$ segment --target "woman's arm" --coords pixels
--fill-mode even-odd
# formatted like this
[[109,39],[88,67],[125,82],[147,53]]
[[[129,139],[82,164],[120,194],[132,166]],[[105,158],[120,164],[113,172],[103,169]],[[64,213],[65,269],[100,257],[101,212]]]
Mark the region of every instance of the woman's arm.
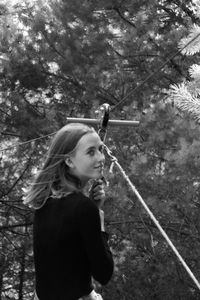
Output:
[[91,267],[92,277],[103,285],[107,283],[110,279],[112,275],[114,266],[112,254],[108,245],[108,235],[105,231],[104,224],[104,212],[97,207],[95,203],[93,203],[89,198],[85,197],[81,203],[81,207],[79,220],[80,230],[81,235],[83,243],[87,253],[88,259]]

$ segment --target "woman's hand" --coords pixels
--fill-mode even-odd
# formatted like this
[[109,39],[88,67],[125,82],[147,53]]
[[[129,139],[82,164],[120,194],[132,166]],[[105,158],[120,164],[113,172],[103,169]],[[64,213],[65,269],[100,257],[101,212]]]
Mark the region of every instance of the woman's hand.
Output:
[[89,195],[90,199],[94,201],[99,209],[101,209],[104,204],[105,200],[105,193],[103,180],[99,179],[95,181],[95,182],[92,186],[89,192]]

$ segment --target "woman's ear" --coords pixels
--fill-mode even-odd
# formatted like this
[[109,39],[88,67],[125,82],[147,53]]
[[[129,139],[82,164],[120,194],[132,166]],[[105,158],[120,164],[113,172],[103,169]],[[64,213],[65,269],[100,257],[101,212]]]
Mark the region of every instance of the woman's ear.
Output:
[[65,163],[69,168],[73,168],[73,166],[74,166],[72,161],[70,157],[68,155],[65,159]]

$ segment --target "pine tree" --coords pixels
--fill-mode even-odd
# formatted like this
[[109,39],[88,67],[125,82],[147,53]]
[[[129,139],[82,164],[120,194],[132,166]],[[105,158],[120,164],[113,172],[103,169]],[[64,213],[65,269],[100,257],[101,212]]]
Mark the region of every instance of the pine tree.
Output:
[[188,71],[190,78],[189,80],[186,80],[176,85],[172,85],[169,91],[169,100],[174,102],[175,105],[182,111],[188,113],[195,119],[199,122],[200,118],[200,107],[199,94],[200,72],[200,65],[198,64],[198,60],[200,49],[200,28],[199,24],[200,24],[199,20],[200,14],[200,2],[195,0],[195,15],[198,22],[192,25],[189,30],[189,34],[185,37],[179,42],[179,47],[183,54],[187,56],[193,57],[193,61],[196,61],[189,67]]

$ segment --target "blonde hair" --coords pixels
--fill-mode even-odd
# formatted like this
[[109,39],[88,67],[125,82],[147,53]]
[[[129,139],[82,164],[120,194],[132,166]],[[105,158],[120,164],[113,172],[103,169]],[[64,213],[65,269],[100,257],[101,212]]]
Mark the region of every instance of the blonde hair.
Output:
[[63,127],[57,132],[52,141],[49,149],[47,153],[47,157],[42,168],[38,173],[30,187],[30,188],[25,198],[24,203],[30,206],[35,209],[41,208],[46,202],[50,195],[58,196],[67,193],[80,190],[81,186],[80,180],[74,176],[70,174],[69,169],[65,162],[66,156],[74,152],[77,144],[81,137],[86,134],[95,132],[94,128],[88,126],[80,123],[74,123],[72,124],[68,124]]

